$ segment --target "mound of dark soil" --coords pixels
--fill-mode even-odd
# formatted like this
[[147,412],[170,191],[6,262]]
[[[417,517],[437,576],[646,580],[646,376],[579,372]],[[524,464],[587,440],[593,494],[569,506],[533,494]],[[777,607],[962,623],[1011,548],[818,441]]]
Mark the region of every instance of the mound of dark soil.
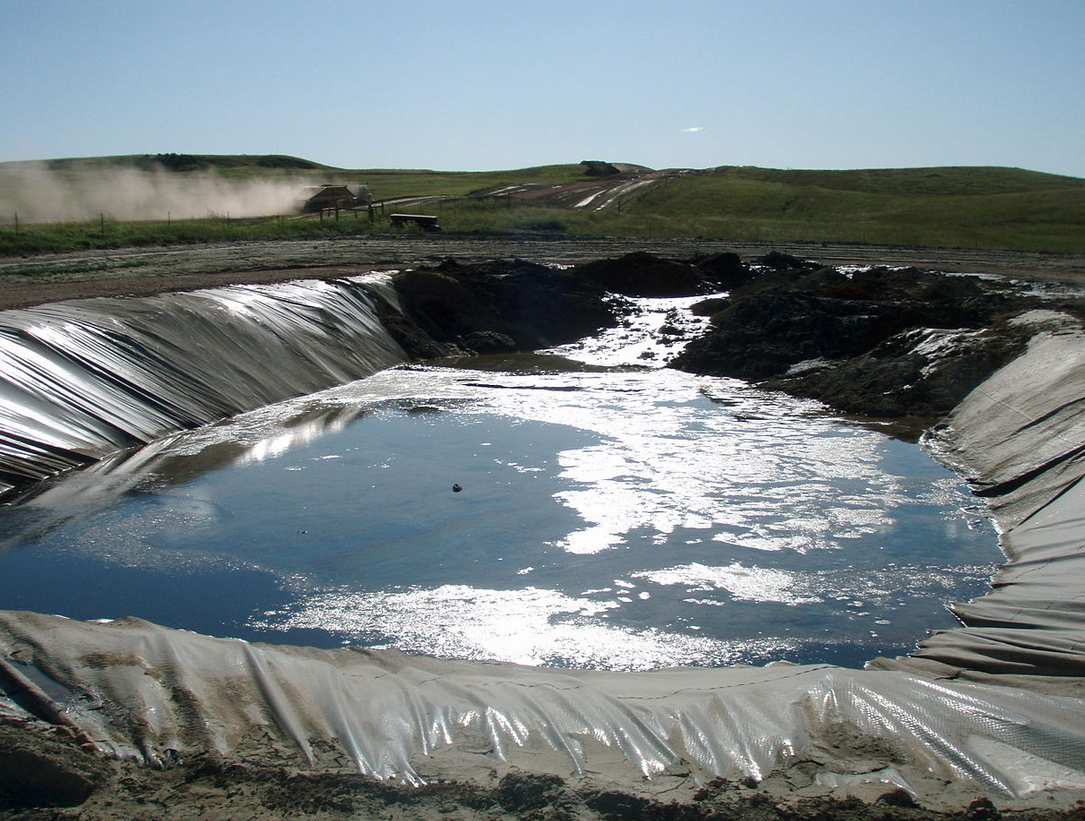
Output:
[[1035,300],[1008,292],[1005,285],[913,269],[874,268],[848,276],[836,269],[777,255],[761,274],[733,290],[729,299],[705,301],[703,311],[712,311],[710,331],[689,344],[671,365],[695,373],[762,381],[765,386],[822,400],[847,412],[886,417],[939,417],[949,412],[973,388],[1022,350],[1026,335],[1004,322],[1004,318],[1033,306]]
[[731,291],[748,283],[756,276],[756,272],[746,265],[738,254],[733,252],[722,252],[692,259],[691,263],[698,271],[706,282],[716,291]]
[[579,164],[585,167],[585,175],[591,177],[597,177],[601,178],[619,175],[622,172],[616,167],[610,163],[598,160],[584,160]]
[[920,328],[895,335],[866,354],[844,361],[834,367],[800,375],[766,380],[762,386],[819,399],[845,412],[874,417],[912,417],[922,420],[931,420],[943,417],[991,374],[1023,352],[1029,336],[1024,329],[1002,326],[977,332],[963,331],[942,331]]
[[570,272],[521,261],[500,261],[468,265],[449,259],[436,268],[424,268],[399,274],[392,280],[409,323],[390,328],[410,354],[419,358],[467,353],[497,353],[532,350],[571,342],[615,325],[619,311],[603,288]]
[[597,260],[574,268],[575,275],[607,291],[633,297],[677,297],[690,296],[711,291],[703,275],[693,266],[660,258],[650,253],[635,252],[616,259]]

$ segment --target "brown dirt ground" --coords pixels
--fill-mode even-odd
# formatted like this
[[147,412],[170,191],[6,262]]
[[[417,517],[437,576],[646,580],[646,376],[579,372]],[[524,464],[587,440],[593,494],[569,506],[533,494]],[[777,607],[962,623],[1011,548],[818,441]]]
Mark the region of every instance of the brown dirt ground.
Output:
[[0,821],[115,821],[121,819],[176,821],[345,821],[355,819],[494,821],[525,818],[540,821],[909,821],[1085,821],[1085,808],[1009,810],[979,796],[957,811],[936,811],[918,806],[904,790],[881,787],[860,796],[834,796],[787,800],[752,782],[713,781],[684,801],[664,801],[569,781],[556,776],[511,772],[490,786],[445,781],[412,788],[357,775],[307,772],[288,767],[258,766],[212,759],[192,759],[160,771],[128,762],[108,761],[80,746],[67,730],[10,719],[0,720],[0,763],[7,778],[0,785]]
[[0,309],[20,308],[52,301],[116,295],[146,295],[241,283],[265,283],[310,277],[339,277],[373,269],[401,267],[436,262],[451,257],[466,261],[513,258],[573,264],[642,250],[675,260],[724,251],[735,251],[749,262],[773,249],[832,265],[853,264],[907,265],[951,272],[980,273],[1085,286],[1085,255],[820,244],[765,244],[695,239],[673,240],[580,239],[524,237],[469,237],[449,235],[406,236],[230,243],[145,249],[122,249],[42,255],[24,258],[0,258]]
[[[66,730],[9,718],[0,721],[0,821],[97,821],[125,819],[277,821],[283,819],[334,821],[349,819],[530,819],[572,821],[652,819],[742,821],[916,821],[926,819],[1052,821],[1057,818],[1085,821],[1085,807],[1057,810],[1001,811],[983,798],[956,812],[942,813],[916,806],[900,791],[855,798],[828,797],[784,802],[757,785],[718,781],[708,785],[686,803],[668,803],[571,783],[554,776],[511,774],[491,786],[441,782],[418,788],[403,787],[360,776],[305,773],[292,768],[248,766],[239,762],[190,760],[164,771],[105,759],[81,746]],[[585,240],[412,236],[408,237],[227,244],[179,248],[114,250],[0,259],[0,310],[62,300],[119,295],[146,295],[239,283],[263,283],[310,277],[338,277],[374,269],[402,267],[454,257],[465,261],[517,257],[531,260],[574,263],[644,250],[679,260],[720,251],[736,251],[749,261],[773,249],[834,265],[850,263],[904,265],[958,272],[979,272],[1049,282],[1085,285],[1085,256],[836,245],[759,244],[697,240]]]

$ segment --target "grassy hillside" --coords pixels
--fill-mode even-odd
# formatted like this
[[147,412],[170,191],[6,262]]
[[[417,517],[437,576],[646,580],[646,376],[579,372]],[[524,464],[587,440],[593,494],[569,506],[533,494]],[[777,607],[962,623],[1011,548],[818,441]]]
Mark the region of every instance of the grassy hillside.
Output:
[[516,170],[488,172],[446,172],[423,170],[364,169],[351,172],[359,181],[367,183],[377,199],[388,199],[410,196],[464,196],[496,186],[514,183],[527,183],[545,185],[558,185],[584,179],[584,168],[578,164],[533,167]]
[[1079,188],[1085,185],[1085,180],[1015,168],[995,167],[952,167],[850,170],[840,171],[808,170],[785,170],[748,167],[720,167],[709,172],[714,177],[726,179],[741,179],[813,188],[907,196],[924,195],[985,195],[1009,193],[1023,193],[1054,189]]
[[[299,188],[313,182],[367,183],[378,200],[439,196],[453,199],[420,206],[438,214],[445,232],[553,233],[642,237],[699,236],[724,239],[832,242],[1005,249],[1085,253],[1085,180],[1010,168],[966,167],[829,171],[725,167],[685,173],[614,210],[596,212],[534,206],[524,202],[473,199],[472,193],[511,183],[555,185],[586,179],[586,166],[570,164],[491,172],[335,168],[288,155],[164,155],[53,160],[38,164],[64,180],[115,168],[168,169],[170,178],[192,179],[209,174],[236,183],[276,180]],[[393,230],[386,219],[346,218],[341,221],[203,219],[178,221],[176,209],[172,223],[115,223],[105,218],[86,223],[22,226],[16,233],[12,218],[0,210],[0,255],[86,247],[107,247],[303,235],[350,234]],[[3,177],[0,173],[0,202],[4,202]],[[20,164],[0,164],[0,172]]]
[[1007,168],[947,168],[840,171],[788,171],[753,168],[725,168],[683,177],[649,192],[629,208],[635,213],[657,219],[663,233],[677,232],[750,239],[831,241],[1074,252],[1085,251],[1085,180]]

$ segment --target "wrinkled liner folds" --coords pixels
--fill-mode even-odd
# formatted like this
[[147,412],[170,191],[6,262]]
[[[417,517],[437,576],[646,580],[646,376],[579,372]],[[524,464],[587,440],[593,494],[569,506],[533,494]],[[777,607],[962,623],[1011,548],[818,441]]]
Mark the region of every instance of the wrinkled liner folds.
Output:
[[[437,777],[490,778],[496,764],[530,771],[592,775],[632,785],[679,774],[701,781],[718,776],[760,778],[800,760],[822,768],[826,785],[861,776],[856,750],[864,750],[867,771],[893,772],[889,780],[923,796],[952,780],[1018,798],[1047,789],[1085,788],[1085,700],[1019,690],[1020,676],[1080,676],[1084,670],[1085,490],[1081,445],[1085,438],[1085,347],[1081,334],[1037,335],[1026,353],[972,392],[932,442],[981,488],[996,489],[990,500],[1010,559],[988,596],[956,608],[964,626],[927,638],[911,658],[878,661],[862,672],[824,666],[668,670],[640,674],[554,670],[409,657],[396,652],[269,647],[166,629],[135,619],[95,625],[28,613],[0,612],[0,712],[68,724],[106,753],[162,766],[195,753],[420,782]],[[349,287],[320,298],[343,304],[352,326],[326,301],[295,300],[253,290],[252,299],[189,296],[168,307],[152,300],[117,320],[126,355],[105,352],[111,331],[89,327],[84,314],[107,306],[51,306],[7,324],[2,333],[36,341],[32,353],[19,360],[27,372],[80,368],[84,400],[29,390],[19,435],[45,446],[49,457],[150,438],[163,426],[197,423],[283,391],[254,384],[262,378],[221,363],[272,358],[281,373],[324,369],[311,385],[290,384],[294,394],[398,356],[378,330],[375,359],[348,364],[330,351],[369,334],[364,292]],[[269,312],[248,335],[229,323],[251,311]],[[64,318],[66,333],[42,332],[41,311]],[[54,420],[40,409],[51,402],[71,402],[72,411]],[[318,343],[294,344],[300,326]]]

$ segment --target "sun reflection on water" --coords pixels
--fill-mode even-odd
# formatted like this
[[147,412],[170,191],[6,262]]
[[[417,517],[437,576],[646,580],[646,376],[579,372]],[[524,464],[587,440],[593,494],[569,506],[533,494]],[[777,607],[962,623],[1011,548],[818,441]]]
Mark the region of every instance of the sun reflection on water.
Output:
[[795,642],[777,639],[726,641],[656,629],[636,630],[605,623],[606,614],[620,606],[620,602],[572,597],[553,591],[529,587],[519,590],[497,590],[448,584],[437,588],[367,594],[332,592],[316,595],[289,612],[268,612],[260,626],[325,630],[344,636],[343,644],[358,642],[453,658],[503,661],[531,665],[571,666],[618,670],[643,670],[685,664],[720,665],[738,662],[754,653],[785,653]]
[[905,444],[826,416],[818,404],[762,392],[739,382],[657,370],[533,373],[471,371],[432,367],[393,371],[178,437],[152,453],[84,473],[70,487],[95,485],[93,506],[82,492],[79,518],[63,516],[64,484],[38,501],[51,518],[30,540],[59,555],[77,551],[105,563],[121,585],[118,567],[181,575],[199,567],[224,574],[240,567],[272,577],[283,593],[259,610],[237,610],[226,597],[198,605],[221,615],[221,634],[273,640],[279,635],[314,643],[384,646],[451,657],[620,669],[763,662],[778,659],[859,663],[880,653],[905,652],[927,627],[952,627],[945,602],[980,593],[997,560],[994,533],[974,511],[960,482]]

